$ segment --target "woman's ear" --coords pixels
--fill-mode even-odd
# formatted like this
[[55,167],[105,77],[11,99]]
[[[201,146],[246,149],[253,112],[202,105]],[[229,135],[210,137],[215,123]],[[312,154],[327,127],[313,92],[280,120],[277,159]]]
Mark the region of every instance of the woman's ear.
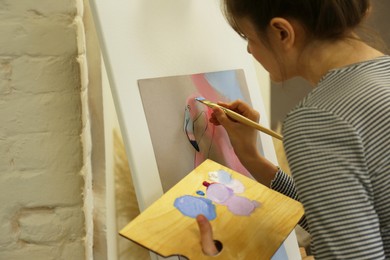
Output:
[[275,41],[274,43],[279,45],[280,46],[285,50],[289,50],[290,49],[294,46],[295,42],[296,33],[293,25],[287,20],[283,18],[278,17],[274,17],[270,22],[270,28],[269,32],[272,34],[271,38]]

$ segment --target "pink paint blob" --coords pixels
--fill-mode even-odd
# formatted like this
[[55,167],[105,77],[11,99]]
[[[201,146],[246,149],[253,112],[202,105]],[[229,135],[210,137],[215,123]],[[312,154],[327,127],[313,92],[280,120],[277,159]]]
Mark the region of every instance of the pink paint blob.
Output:
[[223,170],[209,172],[209,178],[214,181],[218,181],[220,182],[209,183],[204,180],[203,185],[207,187],[206,194],[207,198],[216,203],[224,205],[228,208],[229,211],[236,215],[241,216],[249,216],[255,209],[261,205],[259,202],[250,200],[248,198],[235,195],[237,193],[244,192],[245,188],[243,184],[239,180],[233,179],[231,175]]
[[238,196],[231,196],[225,203],[225,204],[232,213],[236,215],[243,216],[248,216],[253,212],[255,208],[259,206],[259,203],[255,201],[252,201],[247,198]]
[[214,202],[222,204],[226,201],[232,196],[233,196],[233,190],[229,188],[222,184],[218,183],[213,183],[208,186],[206,191],[207,197],[208,198]]

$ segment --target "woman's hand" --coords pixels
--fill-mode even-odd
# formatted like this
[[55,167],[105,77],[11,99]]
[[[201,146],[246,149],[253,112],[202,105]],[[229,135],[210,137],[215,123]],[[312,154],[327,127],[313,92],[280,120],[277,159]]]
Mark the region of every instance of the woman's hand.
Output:
[[[231,119],[224,113],[222,109],[215,107],[209,121],[215,125],[222,125],[226,130],[229,136],[230,141],[234,149],[236,154],[240,160],[246,156],[256,154],[257,148],[257,139],[258,135],[257,130],[251,127],[242,124]],[[229,103],[218,102],[218,105],[227,108],[240,114],[258,123],[260,117],[259,113],[244,102],[240,100],[236,100],[236,101]]]
[[[258,131],[255,129],[233,120],[228,117],[221,108],[215,107],[209,121],[215,125],[222,125],[227,132],[235,153],[244,167],[248,170],[257,181],[269,187],[272,180],[273,180],[278,169],[274,164],[266,159],[259,153],[257,145]],[[231,103],[224,103],[220,102],[217,104],[236,112],[258,123],[260,117],[259,113],[241,100],[237,100]]]

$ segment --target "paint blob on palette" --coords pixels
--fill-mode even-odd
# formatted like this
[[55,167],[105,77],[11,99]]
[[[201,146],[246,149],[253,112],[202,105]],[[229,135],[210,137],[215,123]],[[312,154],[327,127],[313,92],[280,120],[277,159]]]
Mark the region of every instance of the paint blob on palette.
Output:
[[185,195],[180,197],[175,200],[174,205],[183,215],[193,218],[201,214],[205,216],[208,220],[212,220],[216,218],[216,216],[215,205],[213,205],[211,200],[205,198],[188,195]]
[[262,205],[257,201],[251,200],[245,197],[236,195],[245,191],[245,187],[239,180],[232,178],[231,174],[223,170],[208,172],[209,180],[202,183],[206,188],[206,192],[201,191],[197,191],[197,194],[201,196],[206,196],[206,198],[197,196],[185,195],[180,197],[175,200],[174,205],[183,215],[193,218],[200,214],[204,215],[207,219],[212,220],[216,218],[216,210],[214,203],[226,206],[231,213],[240,216],[248,216],[257,208]]

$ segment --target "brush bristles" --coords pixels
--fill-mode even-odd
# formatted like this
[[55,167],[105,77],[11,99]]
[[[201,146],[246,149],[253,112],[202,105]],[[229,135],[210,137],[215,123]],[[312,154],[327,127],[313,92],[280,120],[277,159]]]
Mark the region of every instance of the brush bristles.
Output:
[[203,97],[196,97],[195,100],[198,101],[205,101],[205,98]]

